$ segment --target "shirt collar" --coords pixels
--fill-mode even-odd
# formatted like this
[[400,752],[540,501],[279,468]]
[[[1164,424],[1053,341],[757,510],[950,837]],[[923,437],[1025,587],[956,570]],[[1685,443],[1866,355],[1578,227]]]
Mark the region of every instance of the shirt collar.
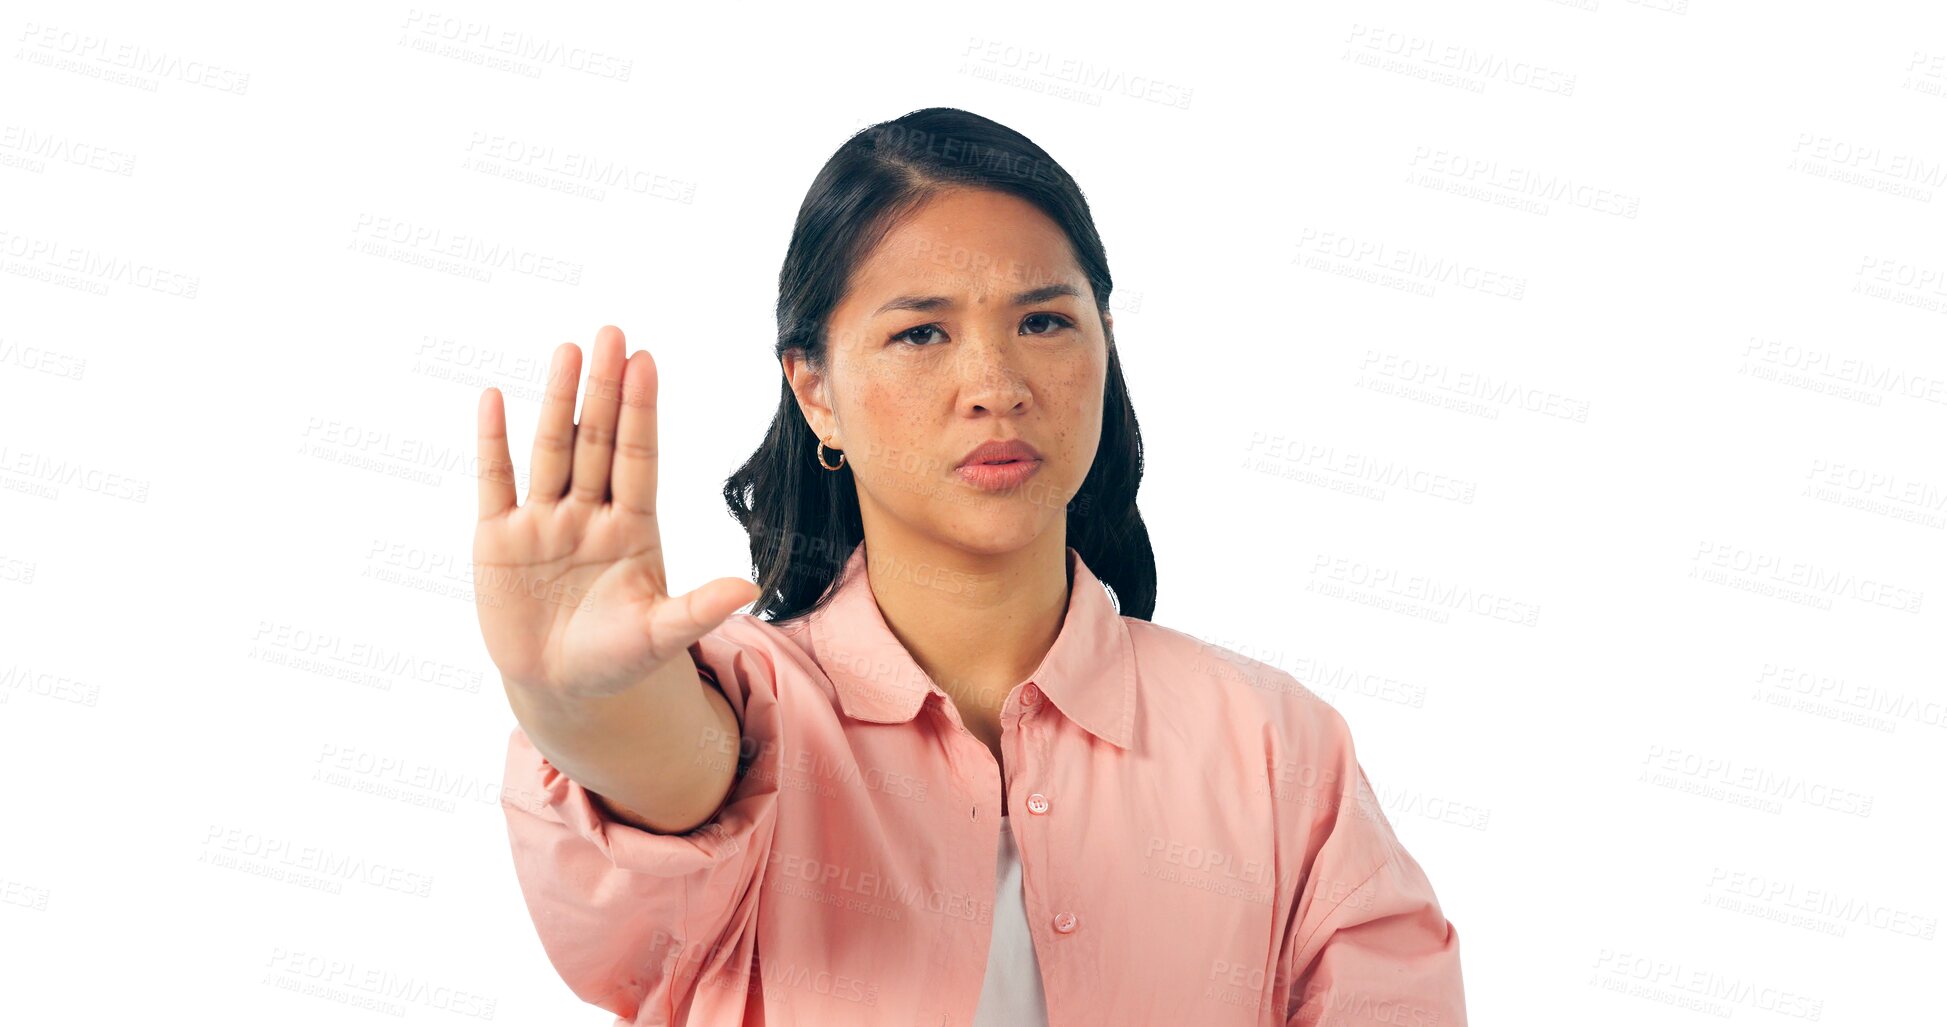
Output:
[[[1136,668],[1130,634],[1108,593],[1071,545],[1065,548],[1071,582],[1069,603],[1059,635],[1037,668],[1028,678],[1065,716],[1095,735],[1124,749],[1131,747],[1136,700]],[[847,558],[833,597],[807,617],[811,642],[821,667],[834,683],[843,712],[854,719],[883,723],[910,722],[931,692],[946,695],[917,664],[888,627],[869,586],[862,540]]]

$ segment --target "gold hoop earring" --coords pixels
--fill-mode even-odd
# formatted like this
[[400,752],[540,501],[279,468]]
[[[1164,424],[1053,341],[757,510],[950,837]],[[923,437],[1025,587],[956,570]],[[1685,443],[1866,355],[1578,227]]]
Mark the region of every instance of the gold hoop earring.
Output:
[[824,441],[832,437],[828,434],[817,445],[817,458],[820,466],[829,471],[835,471],[844,466],[846,458],[844,453],[840,451],[838,464],[827,464],[825,458],[825,446]]

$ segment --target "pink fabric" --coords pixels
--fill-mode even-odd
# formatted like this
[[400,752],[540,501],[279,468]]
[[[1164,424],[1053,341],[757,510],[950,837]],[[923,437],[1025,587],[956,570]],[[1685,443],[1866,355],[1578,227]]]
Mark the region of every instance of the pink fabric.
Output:
[[[574,994],[615,1014],[615,1024],[970,1024],[984,983],[994,905],[1001,785],[999,765],[885,625],[865,575],[863,544],[850,554],[839,590],[825,609],[782,623],[738,613],[690,650],[741,722],[743,771],[714,819],[685,835],[658,835],[606,818],[582,787],[544,760],[517,726],[511,735],[502,798],[519,885],[548,958]],[[1465,1027],[1458,939],[1422,869],[1400,844],[1371,791],[1342,716],[1285,672],[1148,621],[1125,619],[1071,546],[1072,595],[1058,639],[1033,675],[1009,692],[1001,715],[1009,804],[1050,1024],[1351,1025]],[[738,758],[738,738],[703,741],[695,758]]]

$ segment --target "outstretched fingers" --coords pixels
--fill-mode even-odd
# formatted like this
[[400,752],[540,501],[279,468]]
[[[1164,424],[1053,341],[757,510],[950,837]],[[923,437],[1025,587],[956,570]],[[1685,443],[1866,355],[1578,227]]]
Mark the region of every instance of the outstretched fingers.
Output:
[[658,468],[657,371],[649,351],[643,350],[631,355],[626,363],[619,426],[616,438],[612,490],[614,504],[621,513],[650,518],[655,517]]
[[620,328],[611,325],[602,327],[596,337],[580,419],[574,431],[572,478],[569,485],[570,497],[585,502],[598,504],[607,501],[622,386],[624,338]]
[[552,503],[560,498],[567,484],[575,433],[573,420],[581,355],[575,344],[563,342],[553,353],[544,387],[542,406],[532,449],[528,501],[540,500]]
[[516,505],[516,487],[507,436],[503,397],[498,389],[490,387],[483,392],[477,407],[477,428],[479,517],[483,520],[503,514]]

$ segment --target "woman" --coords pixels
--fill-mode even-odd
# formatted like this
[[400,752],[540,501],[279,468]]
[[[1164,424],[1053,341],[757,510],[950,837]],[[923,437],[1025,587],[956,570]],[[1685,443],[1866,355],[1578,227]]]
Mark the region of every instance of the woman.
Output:
[[1341,716],[1284,672],[1148,621],[1157,594],[1153,554],[1135,499],[1142,468],[1139,433],[1114,346],[1107,259],[1079,187],[1043,150],[1017,132],[963,111],[933,107],[860,131],[825,164],[802,205],[779,281],[780,406],[766,439],[723,491],[748,533],[758,582],[720,578],[679,597],[668,594],[656,515],[656,367],[611,325],[597,334],[580,423],[573,422],[580,350],[557,348],[534,444],[528,502],[517,506],[500,395],[490,388],[480,401],[481,514],[474,552],[481,626],[516,716],[502,793],[519,883],[548,957],[573,992],[632,1024],[1464,1024],[1457,934],[1376,804]]

